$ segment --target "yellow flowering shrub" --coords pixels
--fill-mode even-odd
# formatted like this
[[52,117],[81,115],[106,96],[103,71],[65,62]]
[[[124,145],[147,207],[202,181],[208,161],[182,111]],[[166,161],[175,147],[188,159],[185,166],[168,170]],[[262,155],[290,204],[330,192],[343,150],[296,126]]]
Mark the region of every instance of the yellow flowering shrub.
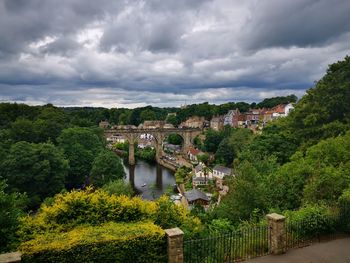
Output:
[[166,262],[166,242],[164,230],[150,222],[126,223],[118,223],[110,222],[97,226],[79,226],[65,233],[50,233],[39,235],[34,239],[21,244],[20,250],[23,254],[22,259],[23,262],[58,262],[62,263],[67,262],[116,262],[125,263],[130,262],[134,263],[161,262]]
[[201,221],[189,215],[188,211],[181,206],[178,206],[171,202],[168,197],[164,196],[155,201],[151,201],[143,200],[139,197],[132,197],[111,195],[100,189],[94,190],[89,188],[84,191],[72,191],[68,193],[60,194],[56,195],[53,202],[49,205],[43,204],[37,214],[33,216],[28,216],[21,219],[21,225],[18,233],[23,242],[29,240],[39,235],[48,232],[58,233],[68,231],[80,225],[91,225],[95,226],[110,222],[128,222],[149,221],[153,222],[164,229],[168,228],[184,226],[185,230],[192,231],[190,230],[199,231]]

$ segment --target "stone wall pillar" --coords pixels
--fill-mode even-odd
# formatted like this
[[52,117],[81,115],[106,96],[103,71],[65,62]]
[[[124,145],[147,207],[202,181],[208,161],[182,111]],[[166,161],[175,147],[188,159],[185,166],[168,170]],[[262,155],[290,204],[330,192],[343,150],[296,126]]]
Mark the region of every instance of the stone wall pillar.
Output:
[[183,251],[183,236],[184,234],[182,230],[178,228],[172,228],[174,229],[169,229],[165,230],[167,237],[167,247],[168,263],[182,263],[184,262]]
[[10,253],[2,254],[0,256],[0,262],[3,263],[17,263],[21,262],[21,255],[23,255],[19,252],[14,252]]
[[271,239],[270,252],[273,254],[282,254],[286,252],[286,236],[285,221],[285,217],[281,215],[274,213],[267,215],[268,223],[270,229]]

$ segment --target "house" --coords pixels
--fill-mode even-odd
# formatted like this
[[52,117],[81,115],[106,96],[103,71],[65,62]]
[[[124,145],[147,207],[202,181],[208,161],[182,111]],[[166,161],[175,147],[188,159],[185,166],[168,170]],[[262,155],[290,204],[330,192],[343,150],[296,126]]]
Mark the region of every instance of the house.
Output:
[[194,204],[203,205],[208,205],[210,200],[209,201],[209,197],[202,191],[198,189],[193,189],[185,192],[184,195],[189,205],[196,205]]
[[266,123],[272,120],[273,118],[273,112],[272,110],[268,110],[264,112],[263,118],[263,122]]
[[227,125],[231,126],[232,127],[238,127],[238,119],[240,114],[241,116],[241,114],[239,109],[231,110],[224,116],[224,126]]
[[223,179],[225,176],[229,176],[232,175],[232,169],[230,168],[218,165],[216,165],[213,169],[213,176],[216,180],[216,186],[221,189],[223,188]]
[[181,128],[202,128],[204,127],[205,119],[204,117],[194,116],[193,116],[189,118],[185,121],[183,122],[178,126]]
[[154,147],[152,146],[152,142],[148,141],[143,141],[138,143],[138,147],[139,149],[143,149],[148,148],[148,147],[153,149]]
[[173,116],[177,116],[177,113],[175,112],[171,112],[173,113],[169,113],[168,112],[167,117]]
[[223,176],[228,176],[232,174],[232,169],[230,168],[218,165],[216,165],[213,169],[213,177],[220,179],[222,179],[225,177]]
[[125,143],[126,141],[125,137],[122,135],[113,135],[111,136],[106,139],[107,141],[108,142],[113,144],[116,143]]
[[199,163],[194,169],[194,175],[192,178],[192,182],[193,186],[203,185],[207,185],[209,180],[213,180],[213,175],[212,171],[208,169],[209,170],[205,171],[206,166],[202,163]]
[[110,124],[109,123],[108,121],[100,121],[99,126],[99,127],[104,129],[108,128]]
[[187,152],[187,155],[190,161],[194,162],[198,162],[198,158],[197,157],[202,154],[203,154],[203,152],[197,149],[190,147]]
[[285,116],[288,116],[290,112],[294,110],[294,105],[291,103],[288,104],[284,106],[286,107],[284,108],[285,112]]
[[240,114],[238,117],[238,127],[246,127],[247,123],[246,125],[246,115],[244,114]]
[[278,105],[273,108],[272,109],[273,113],[273,117],[276,118],[288,116],[291,111],[294,110],[294,107],[292,103],[288,103],[290,104],[282,104]]
[[142,128],[145,129],[152,129],[163,128],[165,124],[165,121],[159,120],[152,120],[150,121],[144,121],[143,125],[142,123]]
[[163,128],[166,129],[171,129],[175,128],[174,125],[167,123],[165,124],[164,124]]
[[181,145],[175,145],[167,143],[164,143],[163,146],[165,152],[174,153],[178,154],[179,153],[181,152]]
[[212,118],[210,122],[210,128],[211,128],[216,131],[221,131],[223,129],[224,125],[224,117],[222,116],[216,116]]
[[245,114],[246,116],[246,122],[249,126],[250,125],[258,124],[260,120],[263,120],[264,116],[265,109],[251,109]]

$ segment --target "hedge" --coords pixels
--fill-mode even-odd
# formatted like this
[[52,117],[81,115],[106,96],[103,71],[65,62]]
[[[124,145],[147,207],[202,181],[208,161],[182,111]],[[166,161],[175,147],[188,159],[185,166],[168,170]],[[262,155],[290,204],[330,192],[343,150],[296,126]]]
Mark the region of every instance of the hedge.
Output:
[[136,263],[147,263],[166,262],[167,257],[166,240],[164,230],[150,222],[130,223],[115,223],[111,222],[98,226],[80,226],[66,233],[39,235],[34,239],[21,244],[20,249],[22,253],[22,262],[26,263],[55,262],[59,263],[78,262],[100,262],[109,263],[107,262],[125,263],[129,262]]
[[38,234],[66,232],[82,225],[91,225],[98,226],[109,222],[122,223],[127,223],[145,221],[150,221],[164,229],[176,227],[180,227],[186,232],[198,232],[200,227],[200,223],[199,219],[193,217],[181,206],[177,206],[164,196],[155,201],[151,201],[143,200],[139,197],[130,198],[126,196],[120,196],[110,195],[106,192],[99,189],[94,191],[90,188],[85,191],[73,191],[69,193],[59,194],[55,196],[53,202],[47,205],[43,204],[35,215],[30,215],[20,219],[21,223],[18,233],[20,237],[21,241],[27,241],[36,237]]

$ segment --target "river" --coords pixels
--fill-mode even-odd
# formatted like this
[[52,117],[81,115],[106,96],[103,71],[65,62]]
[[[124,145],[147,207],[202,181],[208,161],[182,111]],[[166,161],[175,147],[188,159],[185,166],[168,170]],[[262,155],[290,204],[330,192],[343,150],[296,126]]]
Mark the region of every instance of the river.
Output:
[[156,163],[151,164],[142,160],[137,160],[136,165],[132,166],[127,165],[129,164],[125,160],[123,164],[126,174],[125,180],[130,183],[133,188],[137,194],[141,195],[143,199],[147,199],[152,200],[160,197],[164,193],[166,192],[169,187],[173,187],[175,183],[174,172]]

